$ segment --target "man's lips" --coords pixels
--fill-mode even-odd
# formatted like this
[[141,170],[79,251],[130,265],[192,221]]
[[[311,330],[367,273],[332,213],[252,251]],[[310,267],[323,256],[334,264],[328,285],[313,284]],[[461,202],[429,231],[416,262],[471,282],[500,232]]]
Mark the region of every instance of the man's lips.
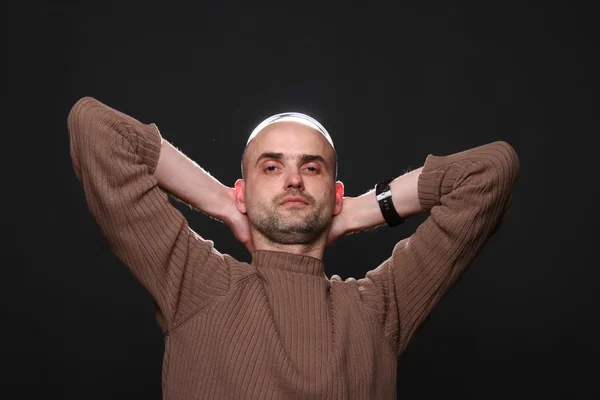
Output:
[[294,205],[302,204],[306,205],[310,204],[304,198],[297,196],[290,196],[285,198],[284,198],[280,204],[281,205],[287,204]]

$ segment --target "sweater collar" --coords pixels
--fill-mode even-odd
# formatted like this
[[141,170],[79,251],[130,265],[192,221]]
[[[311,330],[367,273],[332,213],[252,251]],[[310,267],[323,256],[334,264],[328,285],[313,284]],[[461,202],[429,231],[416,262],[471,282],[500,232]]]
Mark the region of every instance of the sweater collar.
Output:
[[306,274],[310,275],[324,277],[324,264],[322,260],[309,256],[277,251],[265,250],[255,250],[252,254],[252,264],[256,267],[272,268],[280,270]]

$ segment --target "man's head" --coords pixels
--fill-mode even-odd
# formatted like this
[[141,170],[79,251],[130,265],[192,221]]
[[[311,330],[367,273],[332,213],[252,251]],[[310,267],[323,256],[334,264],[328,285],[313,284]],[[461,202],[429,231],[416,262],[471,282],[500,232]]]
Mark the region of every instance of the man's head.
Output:
[[249,137],[242,159],[242,172],[243,180],[236,181],[236,203],[240,211],[247,214],[254,230],[271,242],[279,244],[312,244],[325,239],[333,217],[341,211],[343,188],[342,182],[336,182],[337,166],[336,154],[329,134],[317,121],[303,114],[295,113],[284,113],[269,118],[259,124]]

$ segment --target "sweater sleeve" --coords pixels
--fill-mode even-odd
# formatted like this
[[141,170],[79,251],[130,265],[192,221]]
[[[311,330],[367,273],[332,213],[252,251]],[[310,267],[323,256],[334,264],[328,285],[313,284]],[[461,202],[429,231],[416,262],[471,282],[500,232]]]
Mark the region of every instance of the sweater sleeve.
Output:
[[414,234],[396,244],[390,257],[377,268],[367,273],[365,278],[358,281],[359,293],[365,307],[373,313],[383,329],[384,335],[399,356],[404,350],[416,331],[440,300],[457,281],[488,240],[500,226],[511,201],[512,190],[517,180],[519,169],[519,159],[514,149],[506,142],[498,141],[446,156],[428,155],[418,181],[418,193],[422,208],[430,215],[416,230]]
[[153,297],[158,308],[157,319],[163,330],[168,330],[174,323],[210,301],[228,289],[229,275],[225,258],[213,248],[213,243],[202,238],[191,229],[183,215],[169,203],[167,194],[158,187],[157,180],[153,174],[158,163],[162,140],[155,124],[145,124],[90,97],[84,97],[73,106],[68,116],[68,128],[70,143],[70,151],[75,174],[82,184],[89,210],[107,238],[112,250]]

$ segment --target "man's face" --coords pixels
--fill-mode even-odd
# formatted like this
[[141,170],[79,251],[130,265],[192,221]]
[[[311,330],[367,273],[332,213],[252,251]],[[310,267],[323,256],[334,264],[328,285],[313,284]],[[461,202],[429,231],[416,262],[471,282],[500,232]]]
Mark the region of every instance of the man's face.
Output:
[[238,206],[242,212],[246,212],[253,227],[272,242],[283,244],[312,244],[325,235],[328,230],[333,216],[340,212],[343,189],[340,183],[335,183],[335,153],[325,138],[317,131],[300,123],[288,122],[278,122],[264,128],[249,144],[244,154],[244,179],[242,183],[243,197],[238,193]]

